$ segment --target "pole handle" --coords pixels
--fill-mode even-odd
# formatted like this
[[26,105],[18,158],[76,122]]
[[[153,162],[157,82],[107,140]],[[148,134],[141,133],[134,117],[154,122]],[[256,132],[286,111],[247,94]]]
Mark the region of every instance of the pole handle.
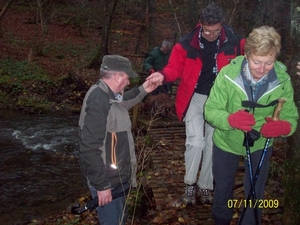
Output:
[[283,105],[286,101],[285,99],[281,98],[279,100],[278,98],[278,103],[274,111],[272,118],[275,122],[276,121],[280,119],[279,116],[281,111],[283,107]]

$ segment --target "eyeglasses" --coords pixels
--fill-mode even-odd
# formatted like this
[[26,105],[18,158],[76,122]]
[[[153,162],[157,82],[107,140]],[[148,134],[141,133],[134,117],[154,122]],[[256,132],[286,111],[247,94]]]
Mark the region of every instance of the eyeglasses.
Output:
[[203,29],[203,33],[207,35],[216,35],[220,33],[221,29],[221,28],[217,30],[211,31],[204,29],[206,28],[201,28]]

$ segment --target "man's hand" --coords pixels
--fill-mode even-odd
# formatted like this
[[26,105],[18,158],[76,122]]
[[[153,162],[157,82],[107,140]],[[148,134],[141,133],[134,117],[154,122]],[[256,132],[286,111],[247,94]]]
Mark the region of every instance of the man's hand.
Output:
[[145,79],[148,81],[150,81],[151,84],[155,86],[157,86],[162,85],[164,78],[164,77],[161,73],[157,72],[155,72],[153,73]]
[[156,71],[152,68],[149,69],[149,74],[151,74],[155,72]]
[[106,189],[108,190],[101,191],[97,191],[98,198],[98,202],[99,206],[104,206],[104,205],[109,203],[113,200],[112,199],[111,189]]
[[[298,68],[300,70],[300,66],[300,62],[298,62],[297,66],[297,70]],[[300,75],[300,71],[298,72],[297,71],[297,75]]]
[[152,83],[148,80],[147,80],[142,84],[144,85],[142,85],[146,92],[149,93],[155,90],[157,87],[158,86],[157,83]]

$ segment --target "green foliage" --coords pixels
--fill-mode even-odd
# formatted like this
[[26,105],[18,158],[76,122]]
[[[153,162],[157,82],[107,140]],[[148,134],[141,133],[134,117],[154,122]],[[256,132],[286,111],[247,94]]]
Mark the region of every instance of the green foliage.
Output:
[[140,188],[136,188],[138,189],[131,190],[129,194],[126,199],[126,204],[128,216],[129,215],[133,217],[138,216],[140,209],[143,204],[142,199],[143,201],[142,197],[144,194],[142,189]]
[[49,78],[41,67],[35,64],[24,61],[14,61],[10,59],[4,59],[0,61],[0,101],[6,104],[17,105],[17,107],[26,108],[31,108],[35,111],[37,110],[39,111],[48,108],[51,104],[43,97],[49,95],[51,90],[54,86],[53,81]]
[[[41,67],[34,64],[31,64],[26,61],[15,62],[9,59],[5,59],[0,61],[0,68],[1,66],[0,75],[0,84],[2,90],[6,90],[15,94],[19,94],[21,91],[25,91],[27,90],[23,87],[29,84],[30,86],[35,87],[39,84],[43,83],[44,84],[52,84],[52,82],[45,74],[45,73]],[[39,90],[38,88],[34,88],[35,91],[45,93],[46,90],[44,89]]]
[[18,97],[17,105],[26,107],[27,108],[34,108],[36,112],[37,111],[44,111],[44,110],[49,108],[51,104],[52,103],[42,97],[34,96],[26,98],[28,97],[25,97],[25,99],[22,95],[19,99]]
[[[14,61],[10,59],[2,59],[1,61],[0,59],[0,63],[1,71],[0,69],[1,82],[6,80],[7,81],[6,79],[12,79],[22,81],[37,81],[48,82],[50,83],[51,81],[46,75],[43,69],[39,66],[32,63],[28,63],[27,61]],[[3,77],[7,77],[4,80]]]
[[135,78],[130,79],[130,84],[129,88],[136,87],[140,85],[141,83],[141,78],[139,77]]
[[56,19],[65,25],[71,25],[78,30],[80,36],[83,37],[85,36],[87,31],[91,28],[94,27],[94,28],[98,26],[99,16],[101,17],[103,15],[99,15],[99,9],[101,12],[101,8],[97,7],[97,5],[94,5],[95,3],[87,1],[82,1],[77,4],[68,5],[68,3],[61,3],[65,5],[61,5],[59,6],[60,16]]
[[16,37],[13,33],[7,32],[6,31],[4,38],[5,42],[7,42],[13,46],[20,48],[24,46],[26,46],[26,42],[27,41],[23,40],[16,38]]
[[37,49],[36,47],[36,53],[41,56],[45,56],[49,57],[53,60],[56,61],[60,61],[60,60],[73,58],[73,60],[75,64],[71,66],[73,67],[80,68],[85,66],[88,62],[90,62],[94,55],[97,50],[95,47],[95,43],[90,42],[86,42],[86,43],[81,45],[73,43],[71,40],[63,40],[65,41],[54,42],[56,43],[51,42],[47,42],[47,43],[43,45],[39,44]]
[[67,41],[59,41],[61,42],[51,43],[47,43],[44,47],[43,52],[45,55],[49,55],[52,56],[57,59],[64,59],[66,55],[72,56],[73,57],[77,57],[80,53],[81,48],[72,43]]
[[299,190],[300,184],[300,166],[299,161],[299,157],[298,159],[286,160],[284,166],[285,173],[284,178],[284,182],[285,194],[284,198],[285,204],[284,202],[285,210],[285,224],[290,225],[294,225],[299,224],[300,218],[300,188]]

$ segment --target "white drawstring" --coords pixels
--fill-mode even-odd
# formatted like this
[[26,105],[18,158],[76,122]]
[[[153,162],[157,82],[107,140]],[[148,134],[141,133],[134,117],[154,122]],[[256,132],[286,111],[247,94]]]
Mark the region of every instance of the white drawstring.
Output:
[[116,155],[116,151],[117,139],[116,133],[112,133],[111,151],[111,160],[112,162],[111,167],[115,169],[117,169]]

